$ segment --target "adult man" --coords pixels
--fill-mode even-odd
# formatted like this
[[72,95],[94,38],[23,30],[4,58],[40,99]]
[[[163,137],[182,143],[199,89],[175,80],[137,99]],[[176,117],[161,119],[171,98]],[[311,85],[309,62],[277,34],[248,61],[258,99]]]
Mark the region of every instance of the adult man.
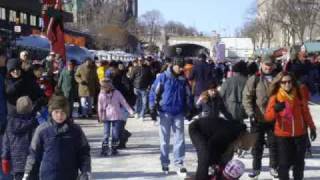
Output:
[[222,85],[220,90],[220,94],[224,101],[226,105],[227,109],[232,115],[232,119],[238,121],[242,123],[245,118],[247,118],[246,113],[243,107],[242,102],[242,96],[243,90],[246,84],[247,79],[246,72],[246,68],[247,70],[246,63],[243,61],[239,61],[241,62],[236,63],[233,67],[234,76],[227,79],[226,80]]
[[207,90],[210,84],[215,81],[214,73],[214,69],[209,65],[206,62],[207,56],[204,54],[202,54],[198,57],[200,58],[200,62],[193,66],[193,68],[189,77],[188,76],[189,80],[193,80],[195,81],[194,88],[194,92],[195,100],[196,102],[198,98],[203,91]]
[[29,53],[26,51],[21,51],[20,54],[21,67],[24,72],[29,72],[32,66],[32,63],[30,59],[29,58]]
[[[176,59],[171,67],[170,67],[164,72],[159,75],[154,82],[151,88],[149,99],[150,110],[153,110],[158,104],[158,108],[160,119],[160,128],[159,132],[160,136],[160,146],[161,154],[160,158],[162,166],[162,170],[166,173],[170,172],[169,171],[169,166],[170,162],[169,158],[170,140],[170,132],[172,127],[174,135],[174,146],[173,150],[174,158],[174,164],[178,169],[177,171],[179,175],[186,176],[187,172],[186,168],[184,166],[185,146],[184,131],[184,121],[185,113],[191,109],[192,104],[192,100],[191,93],[186,80],[183,76],[183,70],[184,64],[183,60]],[[161,97],[160,102],[156,102],[160,99],[157,97]]]
[[243,94],[243,105],[248,116],[249,116],[251,123],[251,131],[258,134],[257,140],[252,150],[253,160],[253,172],[249,174],[249,177],[253,178],[257,177],[260,173],[261,169],[261,160],[262,160],[265,138],[266,133],[269,147],[270,157],[270,174],[275,177],[279,176],[278,175],[277,170],[278,165],[277,158],[277,151],[275,139],[273,131],[273,123],[267,123],[264,119],[264,113],[269,99],[268,94],[270,85],[272,80],[276,74],[274,74],[274,63],[270,56],[264,56],[261,61],[261,66],[260,75],[254,75],[249,78],[244,89]]
[[144,60],[145,59],[142,58],[138,59],[138,65],[134,67],[133,67],[132,71],[129,75],[129,78],[133,81],[134,91],[134,92],[136,96],[136,102],[135,107],[136,117],[141,119],[142,120],[144,119],[144,115],[147,107],[147,99],[148,93],[147,91],[152,82],[152,73],[150,69],[151,68],[144,64]]
[[98,78],[96,72],[95,64],[93,62],[90,58],[86,58],[84,63],[78,67],[78,68],[75,74],[75,79],[79,85],[78,90],[79,95],[80,99],[80,102],[82,110],[82,117],[85,118],[90,118],[92,114],[92,107],[95,95],[96,95],[96,91],[98,84]]

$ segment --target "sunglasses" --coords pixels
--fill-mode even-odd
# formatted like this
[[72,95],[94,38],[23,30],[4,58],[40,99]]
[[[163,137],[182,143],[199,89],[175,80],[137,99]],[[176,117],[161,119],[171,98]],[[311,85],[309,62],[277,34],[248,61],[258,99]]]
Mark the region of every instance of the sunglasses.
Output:
[[279,83],[284,84],[292,84],[292,80],[287,80],[289,81],[282,81]]

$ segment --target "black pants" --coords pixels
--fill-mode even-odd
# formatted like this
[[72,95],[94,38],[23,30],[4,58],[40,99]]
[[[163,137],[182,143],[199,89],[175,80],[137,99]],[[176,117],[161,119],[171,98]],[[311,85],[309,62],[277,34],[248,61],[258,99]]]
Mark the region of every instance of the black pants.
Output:
[[202,135],[199,129],[196,120],[189,125],[189,133],[192,143],[196,149],[198,160],[197,170],[196,173],[195,180],[209,180],[210,178],[208,175],[208,169],[211,164],[210,163],[210,156],[208,144],[208,139]]
[[22,180],[23,179],[24,173],[22,172],[20,173],[14,173],[14,180]]
[[265,140],[265,133],[267,136],[267,143],[269,147],[269,154],[270,162],[269,167],[277,169],[278,165],[278,158],[277,145],[273,130],[274,126],[272,124],[262,123],[258,123],[256,124],[252,124],[251,131],[258,134],[257,140],[255,144],[252,149],[253,161],[253,170],[261,170],[262,163],[261,165],[261,163],[263,155]]
[[282,180],[289,180],[289,170],[292,165],[293,167],[293,172],[294,180],[302,180],[304,176],[304,168],[305,162],[304,162],[306,147],[307,142],[307,138],[306,136],[303,136],[299,137],[294,137],[286,138],[278,137],[277,140],[278,145],[279,149],[279,179]]

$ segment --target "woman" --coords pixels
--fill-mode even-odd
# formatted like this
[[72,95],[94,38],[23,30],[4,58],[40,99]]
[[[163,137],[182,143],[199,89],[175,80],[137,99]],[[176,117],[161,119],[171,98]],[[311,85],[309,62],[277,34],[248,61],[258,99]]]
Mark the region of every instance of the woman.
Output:
[[274,80],[271,86],[270,93],[270,97],[265,114],[265,120],[270,122],[275,121],[274,131],[276,136],[279,150],[279,180],[289,180],[289,170],[292,165],[293,167],[293,175],[295,180],[302,180],[304,171],[304,162],[307,138],[307,127],[309,127],[311,131],[310,138],[314,141],[316,137],[316,128],[312,119],[308,106],[308,102],[305,97],[307,89],[302,86],[304,85],[299,85],[293,75],[287,72],[280,72]]

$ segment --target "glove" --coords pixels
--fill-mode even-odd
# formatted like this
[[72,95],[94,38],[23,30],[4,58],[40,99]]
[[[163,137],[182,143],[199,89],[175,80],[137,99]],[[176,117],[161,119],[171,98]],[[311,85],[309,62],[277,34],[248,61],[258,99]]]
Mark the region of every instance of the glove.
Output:
[[277,102],[274,106],[275,113],[276,111],[277,113],[283,111],[285,108],[286,107],[285,102]]
[[189,121],[191,121],[194,115],[193,116],[193,112],[189,111],[187,112],[186,113],[185,118]]
[[316,129],[311,129],[310,132],[310,137],[311,141],[315,141],[315,140],[317,136]]
[[3,159],[2,162],[2,170],[4,175],[8,175],[10,172],[10,164],[8,160]]
[[151,118],[153,121],[157,121],[157,114],[158,116],[156,108],[152,108],[151,110],[150,108],[150,114]]
[[81,173],[79,177],[79,180],[91,180],[91,173],[87,172],[83,172],[85,173]]
[[28,180],[29,178],[29,174],[24,174],[23,178],[21,179],[24,180]]
[[81,85],[87,85],[87,82],[85,81],[81,81]]
[[249,120],[251,124],[253,123],[257,123],[257,121],[255,117],[255,114],[251,114],[250,116],[249,114]]

